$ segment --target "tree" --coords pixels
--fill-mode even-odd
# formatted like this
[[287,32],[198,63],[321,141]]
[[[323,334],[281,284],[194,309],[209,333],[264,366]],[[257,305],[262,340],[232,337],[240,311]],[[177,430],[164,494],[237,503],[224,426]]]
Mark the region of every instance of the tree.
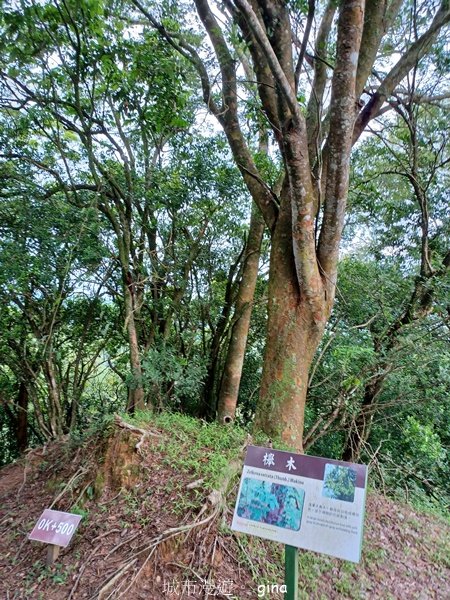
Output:
[[251,315],[257,279],[261,246],[265,225],[257,207],[253,207],[249,228],[248,238],[246,243],[243,260],[243,270],[236,300],[232,326],[219,391],[217,407],[217,418],[220,423],[228,424],[234,420],[238,398]]
[[[419,325],[430,316],[435,320],[443,297],[440,288],[447,278],[450,265],[450,249],[446,240],[448,236],[447,224],[441,219],[445,212],[446,196],[445,190],[450,160],[448,153],[446,111],[445,107],[423,105],[419,99],[416,103],[413,98],[420,92],[419,96],[425,97],[419,86],[428,83],[423,70],[416,65],[401,97],[394,103],[397,117],[392,124],[386,124],[383,147],[374,163],[376,170],[365,167],[364,172],[370,177],[384,177],[393,178],[397,190],[403,190],[405,181],[407,187],[404,194],[412,198],[406,206],[395,211],[401,212],[404,223],[404,237],[409,238],[411,258],[417,266],[412,285],[398,312],[391,319],[385,329],[378,329],[376,319],[372,323],[370,329],[373,339],[374,350],[378,357],[375,372],[366,384],[360,413],[352,423],[343,455],[344,460],[356,460],[369,436],[371,422],[376,409],[377,399],[393,366],[392,354],[401,344],[402,335],[415,325]],[[399,235],[394,245],[402,244]]]
[[[141,350],[150,341],[142,340],[144,328],[140,328],[140,314],[146,289],[152,287],[154,307],[154,323],[145,330],[150,338],[170,320],[158,313],[157,307],[165,273],[158,255],[158,194],[154,188],[154,178],[162,150],[170,138],[187,127],[192,116],[184,86],[186,81],[177,65],[178,57],[151,34],[138,44],[128,37],[116,36],[125,28],[119,12],[88,2],[55,2],[32,3],[18,9],[14,5],[5,11],[1,42],[5,52],[1,73],[3,110],[14,118],[21,116],[32,134],[33,144],[28,147],[20,146],[14,138],[4,147],[2,159],[31,164],[44,185],[46,198],[61,197],[81,211],[93,206],[104,218],[114,236],[116,257],[121,269],[123,317],[128,339],[130,368],[128,409],[143,408],[151,399],[145,397],[142,379]],[[174,246],[163,240],[163,247]],[[173,287],[174,297],[181,293]]]
[[[253,202],[247,240],[244,251],[242,272],[236,297],[229,342],[224,362],[217,403],[217,418],[219,423],[229,424],[234,421],[238,399],[252,311],[259,269],[260,254],[265,228],[264,220],[257,206]],[[262,129],[263,125],[259,123],[259,144],[257,158],[269,164],[268,149],[268,134]],[[254,79],[253,74],[245,60],[246,74],[250,81]]]
[[[332,0],[324,7],[311,0],[305,22],[302,5],[274,0],[226,0],[223,5],[237,32],[248,48],[257,82],[260,105],[281,156],[284,178],[280,193],[276,193],[256,165],[243,132],[240,117],[238,59],[227,39],[228,33],[217,16],[218,6],[206,0],[195,0],[196,11],[210,41],[201,52],[214,52],[215,66],[203,61],[195,39],[181,31],[177,22],[166,15],[160,20],[138,0],[131,1],[166,40],[194,65],[201,80],[204,101],[223,128],[237,165],[252,197],[262,214],[271,235],[271,250],[268,301],[268,327],[260,398],[254,423],[270,435],[280,434],[285,442],[301,451],[309,369],[331,313],[335,296],[339,250],[346,209],[351,149],[371,120],[377,116],[419,58],[427,52],[450,17],[449,1],[444,0],[436,10],[430,24],[416,23],[417,39],[399,42],[396,50],[402,55],[393,65],[376,58],[383,55],[383,40],[388,32],[395,37],[398,13],[404,22],[409,13],[406,1],[344,0],[338,5]],[[304,21],[304,38],[299,40],[293,25]],[[335,37],[332,32],[336,10],[338,14]],[[430,11],[424,4],[421,10]]]
[[[86,223],[92,219],[93,210],[80,211],[58,199],[44,200],[27,164],[18,165],[9,160],[0,165],[0,180],[2,184],[0,212],[0,299],[3,309],[1,317],[2,339],[2,358],[0,366],[0,392],[3,407],[11,419],[19,452],[25,450],[32,431],[32,439],[47,440],[67,432],[75,426],[79,400],[88,380],[96,368],[99,355],[106,344],[106,339],[98,335],[104,328],[106,320],[100,297],[111,270],[107,260],[104,274],[100,276],[105,249],[101,241],[101,229],[93,221],[88,228]],[[81,279],[91,281],[92,295],[83,299],[79,283]],[[5,124],[2,119],[1,137],[13,134],[15,124]],[[100,281],[95,281],[98,273]]]
[[[445,336],[450,255],[447,218],[449,166],[447,124],[448,99],[442,98],[429,105],[424,99],[430,96],[430,85],[436,90],[440,83],[437,72],[430,82],[428,61],[414,69],[394,103],[395,114],[379,121],[374,137],[362,146],[355,155],[350,221],[347,235],[349,256],[340,263],[341,285],[333,322],[312,374],[319,374],[319,383],[313,380],[309,395],[319,417],[309,428],[305,441],[307,448],[331,430],[345,432],[343,449],[335,452],[346,460],[357,461],[362,454],[369,455],[373,443],[371,432],[373,421],[392,419],[400,423],[410,411],[416,418],[430,400],[428,392],[416,395],[411,379],[428,377],[433,354],[439,352],[445,365],[445,355],[440,348],[440,339]],[[355,233],[366,242],[355,250],[350,241]],[[378,425],[379,455],[384,455],[382,426]],[[444,382],[437,378],[434,384],[437,390]],[[440,404],[436,393],[436,406]]]
[[354,498],[356,478],[356,472],[349,467],[335,466],[328,469],[325,475],[324,484],[324,490],[327,496],[333,498],[349,502],[353,502]]

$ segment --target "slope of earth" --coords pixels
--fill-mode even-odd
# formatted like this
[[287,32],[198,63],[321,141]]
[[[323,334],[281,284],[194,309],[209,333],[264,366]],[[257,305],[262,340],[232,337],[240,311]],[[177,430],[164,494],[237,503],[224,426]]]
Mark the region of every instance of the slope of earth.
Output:
[[[254,599],[261,597],[281,599],[283,595],[276,590],[283,584],[282,549],[280,545],[233,533],[230,526],[242,462],[242,452],[247,440],[245,433],[174,415],[161,415],[148,421],[126,421],[119,416],[102,431],[85,437],[76,443],[65,440],[30,452],[24,460],[0,470],[0,598],[11,600],[114,600],[161,600],[217,598]],[[374,492],[369,491],[362,563],[357,565],[306,552],[300,555],[300,597],[306,599],[441,599],[450,597],[450,525],[443,519],[415,511],[407,505],[400,505]],[[62,551],[54,566],[45,566],[46,549],[43,544],[28,541],[27,537],[43,510],[49,508],[82,514],[82,521],[70,545]]]

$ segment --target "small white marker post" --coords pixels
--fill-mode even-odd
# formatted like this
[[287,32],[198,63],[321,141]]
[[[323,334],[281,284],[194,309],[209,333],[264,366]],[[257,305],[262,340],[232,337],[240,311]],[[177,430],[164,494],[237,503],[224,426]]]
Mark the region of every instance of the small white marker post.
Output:
[[47,554],[46,565],[49,566],[53,565],[53,564],[57,559],[59,555],[60,549],[62,547],[53,544],[49,544],[47,547]]
[[67,547],[77,528],[82,517],[74,514],[46,509],[39,518],[31,533],[29,534],[28,539],[38,541],[47,544],[46,566],[50,566],[54,564],[58,557],[62,547]]

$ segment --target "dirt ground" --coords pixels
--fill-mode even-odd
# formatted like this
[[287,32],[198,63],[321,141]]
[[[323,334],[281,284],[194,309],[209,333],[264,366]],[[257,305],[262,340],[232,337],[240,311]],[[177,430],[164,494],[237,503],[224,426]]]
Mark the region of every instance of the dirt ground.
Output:
[[[159,438],[149,437],[142,452],[135,452],[138,439],[132,432],[120,431],[103,445],[95,441],[89,446],[72,448],[65,442],[32,451],[26,459],[0,470],[0,598],[8,600],[66,600],[95,599],[158,600],[226,598],[249,599],[283,597],[275,588],[283,583],[279,549],[272,544],[236,537],[228,530],[232,512],[208,499],[194,486],[191,490],[192,476],[189,472],[174,472],[164,457]],[[415,511],[373,492],[368,497],[363,559],[360,565],[302,552],[300,566],[300,597],[322,600],[352,598],[408,600],[450,599],[449,524],[442,519]],[[50,507],[70,512],[76,505],[83,517],[79,528],[70,544],[51,567],[45,566],[46,548],[44,544],[29,541],[27,537],[43,510]],[[273,593],[266,589],[274,584]]]

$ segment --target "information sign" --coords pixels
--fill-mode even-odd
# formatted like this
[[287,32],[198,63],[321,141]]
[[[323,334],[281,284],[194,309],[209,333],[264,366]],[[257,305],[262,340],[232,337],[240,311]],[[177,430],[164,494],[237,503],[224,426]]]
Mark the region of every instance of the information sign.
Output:
[[367,466],[324,458],[291,453],[268,448],[250,446],[247,451],[231,529],[282,543],[293,547],[307,549],[355,562],[360,562],[365,504],[367,473]]
[[77,528],[82,517],[79,515],[46,509],[39,518],[31,533],[29,534],[28,539],[38,541],[57,546],[65,547],[69,544],[72,537]]

